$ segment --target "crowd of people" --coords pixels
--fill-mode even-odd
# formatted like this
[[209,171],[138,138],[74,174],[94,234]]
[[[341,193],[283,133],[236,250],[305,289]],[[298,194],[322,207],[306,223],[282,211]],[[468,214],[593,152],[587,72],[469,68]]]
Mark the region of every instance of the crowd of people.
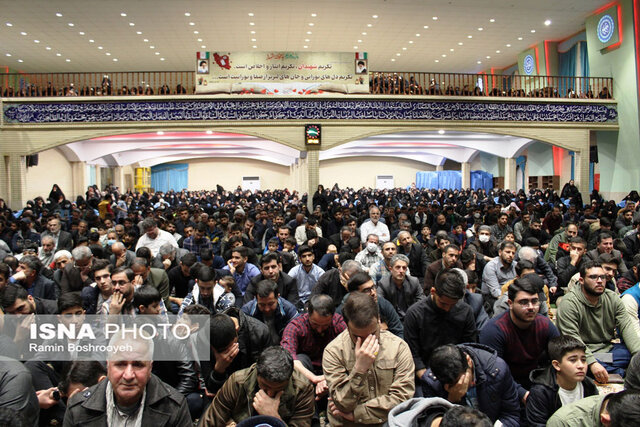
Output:
[[[471,96],[557,98],[604,99],[613,99],[612,94],[607,86],[599,87],[594,92],[594,88],[586,87],[577,91],[571,87],[572,79],[567,77],[560,86],[560,80],[550,83],[545,87],[517,88],[515,84],[505,82],[497,87],[484,88],[475,84],[452,84],[438,83],[435,78],[428,79],[428,85],[416,78],[416,74],[408,73],[389,73],[375,72],[370,74],[369,83],[370,94],[403,95]],[[76,87],[74,83],[67,83],[58,87],[50,82],[43,86],[33,83],[24,82],[17,86],[6,85],[2,93],[2,97],[81,96],[132,96],[155,95],[183,95],[195,93],[195,86],[190,89],[185,85],[180,83],[173,89],[166,84],[159,85],[154,89],[153,85],[145,84],[127,86],[113,87],[110,79],[105,77],[99,86],[81,85]]]
[[[634,190],[620,203],[604,200],[595,190],[586,201],[571,180],[559,193],[551,189],[512,192],[508,190],[380,189],[323,188],[309,195],[287,190],[229,191],[221,187],[206,191],[134,192],[91,186],[84,195],[68,199],[56,184],[46,199],[40,196],[13,212],[0,198],[0,307],[6,321],[0,322],[0,425],[92,425],[253,426],[257,425],[320,426],[390,425],[463,426],[638,426],[640,421],[640,197]],[[134,349],[126,354],[108,354],[97,360],[51,361],[44,355],[26,358],[27,315],[49,315],[81,323],[91,314],[106,319],[147,316],[187,325],[195,333],[206,333],[208,358],[193,357],[193,347],[185,342],[158,343],[153,340],[114,338],[108,344],[128,343]],[[615,383],[624,390],[607,394],[601,388]],[[162,358],[168,347],[184,357]],[[13,315],[23,320],[14,328],[7,326]],[[200,315],[208,319],[207,328],[195,321]]]

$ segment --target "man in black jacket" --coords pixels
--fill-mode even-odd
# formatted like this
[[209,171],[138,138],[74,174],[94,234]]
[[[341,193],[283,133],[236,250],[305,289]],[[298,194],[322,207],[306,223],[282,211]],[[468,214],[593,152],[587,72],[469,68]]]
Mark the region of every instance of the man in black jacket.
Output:
[[462,301],[464,296],[465,284],[460,275],[449,272],[440,274],[428,297],[424,300],[410,307],[405,318],[405,338],[411,350],[416,368],[416,376],[420,379],[424,379],[432,352],[435,348],[445,344],[457,344],[477,341],[477,333],[474,316],[471,307]]
[[275,253],[266,253],[261,260],[261,273],[253,278],[245,291],[243,305],[255,299],[257,284],[261,281],[266,279],[275,281],[278,285],[278,291],[281,296],[296,306],[299,306],[299,299],[297,283],[296,279],[281,271],[281,259],[279,255]]
[[391,274],[385,277],[378,282],[378,294],[390,302],[400,317],[400,321],[404,320],[405,315],[409,307],[415,303],[426,299],[421,285],[418,279],[406,274],[409,264],[409,260],[406,255],[396,254],[390,259],[391,270]]
[[325,294],[330,296],[336,305],[340,304],[344,297],[348,293],[347,286],[347,281],[349,280],[350,276],[361,269],[360,264],[352,259],[348,259],[339,264],[338,268],[334,268],[327,271],[318,279],[318,281],[312,290],[311,295]]
[[400,231],[398,234],[398,254],[402,254],[407,256],[409,260],[409,264],[408,266],[413,276],[417,278],[421,283],[425,275],[428,264],[428,258],[426,253],[420,244],[414,242],[412,235],[407,231]]

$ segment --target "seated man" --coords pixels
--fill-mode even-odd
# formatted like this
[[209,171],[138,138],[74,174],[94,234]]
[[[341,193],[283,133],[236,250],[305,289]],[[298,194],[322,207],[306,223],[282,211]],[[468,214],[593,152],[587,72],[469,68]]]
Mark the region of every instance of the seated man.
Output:
[[315,387],[316,401],[326,395],[328,388],[322,370],[322,355],[327,345],[346,328],[343,318],[340,314],[335,313],[335,305],[332,299],[326,295],[313,295],[309,301],[306,313],[293,319],[286,327],[281,342],[282,347],[290,352],[294,360],[294,368],[312,382]]
[[213,427],[230,425],[234,425],[254,415],[270,416],[278,419],[293,427],[304,426],[309,426],[311,418],[314,412],[314,396],[312,384],[302,375],[294,369],[292,356],[281,347],[274,346],[266,349],[261,353],[256,363],[250,367],[236,372],[226,381],[203,416],[200,425]]
[[440,271],[453,268],[463,268],[463,264],[459,261],[460,249],[456,244],[450,244],[445,246],[442,252],[442,257],[428,265],[424,279],[424,289],[427,294],[433,286],[436,277]]
[[[625,310],[625,306],[615,292],[605,288],[606,274],[600,263],[586,262],[580,272],[580,286],[574,286],[558,305],[557,318],[557,324],[560,334],[572,336],[578,339],[586,345],[587,349],[586,353],[589,370],[598,382],[603,383],[608,382],[608,373],[616,373],[623,376],[632,355],[640,351],[640,338],[637,333],[632,319]],[[612,344],[616,329],[620,332],[623,342]]]
[[446,272],[440,274],[428,297],[410,307],[405,318],[405,338],[411,350],[416,369],[415,373],[418,379],[425,381],[426,369],[434,349],[444,344],[457,344],[477,341],[477,333],[474,316],[471,307],[462,301],[465,291],[465,284],[463,278],[458,274],[451,272]]
[[417,278],[407,275],[407,271],[409,266],[409,258],[401,253],[393,256],[390,262],[391,266],[391,275],[381,280],[378,284],[378,291],[380,296],[389,301],[399,316],[401,321],[404,320],[405,315],[410,306],[417,302],[424,300],[426,298],[421,285]]
[[353,259],[351,254],[343,252],[339,256],[339,260],[338,267],[328,270],[321,276],[316,285],[312,290],[312,295],[325,294],[331,297],[336,304],[340,304],[344,297],[348,293],[347,286],[347,282],[350,276],[356,272],[361,270],[360,264]]
[[355,255],[355,260],[361,264],[363,268],[368,269],[379,262],[383,259],[379,245],[379,238],[377,234],[369,234],[365,243],[365,247],[359,252]]
[[261,274],[254,276],[244,293],[244,303],[251,301],[255,296],[257,283],[263,280],[267,279],[275,281],[278,285],[278,290],[280,295],[296,306],[299,304],[298,288],[296,280],[281,270],[281,259],[279,255],[274,253],[268,253],[263,255],[260,261],[260,268]]
[[625,390],[615,393],[594,395],[572,403],[561,408],[550,418],[546,425],[550,427],[589,426],[637,426],[640,418],[640,392],[636,390]]
[[502,426],[520,427],[520,408],[516,386],[505,361],[498,357],[495,351],[488,351],[487,347],[476,344],[469,344],[457,345],[447,344],[434,350],[429,363],[430,367],[426,374],[423,383],[423,389],[425,397],[439,397],[447,399],[450,403],[457,403],[476,408],[485,413],[493,423],[500,422]]
[[346,426],[367,425],[382,426],[387,420],[388,412],[397,405],[413,397],[415,389],[413,376],[414,366],[409,348],[404,341],[390,333],[380,329],[380,318],[377,305],[369,296],[354,292],[349,295],[344,307],[344,312],[348,328],[327,346],[323,358],[322,365],[329,389],[330,401],[327,415],[332,426]]
[[398,233],[398,253],[406,255],[409,260],[409,264],[408,266],[416,278],[421,282],[424,280],[426,270],[429,264],[428,263],[427,254],[420,244],[415,242],[410,232],[403,230]]
[[8,283],[18,283],[27,290],[28,294],[36,298],[51,300],[57,300],[58,289],[55,283],[41,274],[44,267],[41,261],[35,255],[28,255],[22,257],[19,261],[16,273],[8,279]]
[[254,265],[248,262],[248,248],[241,246],[237,246],[231,250],[231,257],[223,269],[229,271],[234,278],[243,295],[252,279],[260,274],[260,270]]
[[296,280],[298,288],[298,293],[300,300],[303,304],[306,303],[311,295],[311,291],[318,281],[320,277],[324,274],[324,270],[315,264],[315,255],[313,249],[307,245],[301,245],[299,248],[298,253],[301,263],[293,267],[287,274]]
[[515,268],[516,264],[515,259],[516,247],[514,243],[508,242],[503,242],[500,244],[498,256],[487,263],[483,271],[482,278],[482,293],[485,300],[485,306],[490,317],[493,313],[492,307],[501,294],[501,287],[508,281],[516,277],[516,273]]
[[622,260],[622,253],[616,249],[614,249],[613,240],[613,235],[609,232],[604,231],[597,235],[597,245],[595,249],[586,252],[584,256],[586,260],[591,261],[597,261],[600,254],[606,253],[611,254],[620,261],[619,264],[619,270],[621,274],[624,274],[627,270],[626,264]]
[[[390,261],[393,256],[397,253],[397,246],[394,242],[390,241],[391,242],[385,242],[382,246],[382,252],[383,259],[369,268],[369,273],[374,283],[378,283],[381,279],[390,275],[391,273],[391,268]],[[409,270],[407,270],[407,274],[410,274]]]
[[585,354],[586,346],[580,341],[570,336],[559,336],[550,340],[548,346],[549,357],[553,365],[534,370],[531,375],[533,384],[526,402],[526,420],[528,425],[544,427],[551,416],[561,407],[590,396],[599,395],[598,390],[594,382],[586,376],[588,367]]
[[[536,286],[526,276],[517,280],[508,287],[508,301],[509,309],[500,315],[490,320],[481,331],[479,342],[488,346],[497,351],[497,355],[507,363],[518,387],[519,398],[524,402],[527,397],[530,386],[529,374],[535,369],[548,364],[546,350],[549,340],[559,335],[557,328],[548,318],[539,314],[540,301]],[[533,277],[540,280],[538,276]]]
[[161,425],[167,425],[188,427],[192,425],[186,400],[180,393],[151,373],[154,344],[152,340],[132,338],[131,334],[114,334],[108,345],[113,348],[125,348],[129,349],[109,353],[107,361],[107,380],[102,381],[83,392],[78,392],[69,400],[64,420],[64,426],[111,425]]
[[298,312],[295,306],[280,296],[278,292],[278,286],[273,280],[261,280],[256,287],[257,292],[255,299],[246,304],[242,307],[242,311],[248,315],[264,323],[269,329],[273,342],[279,343],[285,328],[290,321],[298,316]]
[[35,314],[40,315],[57,313],[57,301],[42,299],[28,295],[27,291],[21,286],[17,284],[7,284],[0,295],[0,305],[4,314]]

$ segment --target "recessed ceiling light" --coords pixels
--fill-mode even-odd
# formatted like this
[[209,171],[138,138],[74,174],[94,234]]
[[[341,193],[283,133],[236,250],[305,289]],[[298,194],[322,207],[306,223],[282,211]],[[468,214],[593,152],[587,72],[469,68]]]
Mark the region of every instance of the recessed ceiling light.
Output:
[[107,56],[111,56],[111,53],[107,52],[106,54]]
[[81,36],[85,35],[85,32],[81,32],[83,31],[79,32],[79,35],[83,35]]
[[104,48],[102,46],[98,46],[98,49],[101,50]]
[[425,29],[428,29],[429,27],[430,26],[426,25],[422,27]]
[[119,14],[123,17],[126,17],[128,15],[125,13],[121,13]]
[[391,61],[394,62],[397,60],[394,58],[392,58]]
[[496,53],[499,54],[502,52],[500,50],[496,50]]
[[72,23],[68,23],[68,26],[72,27],[75,25]]
[[196,34],[199,34],[199,31],[196,30],[192,33]]
[[[257,41],[257,39],[253,38],[250,40],[253,42]],[[309,41],[309,39],[305,39],[305,41]]]
[[14,26],[9,22],[8,23],[7,21],[6,26],[10,27]]
[[151,45],[150,46],[149,45],[150,49],[155,49],[155,46]]
[[7,58],[8,57],[11,57],[12,55],[10,53],[6,53]]
[[372,18],[377,19],[378,17],[378,15],[372,15]]
[[479,27],[478,30],[479,31],[483,31],[483,27]]
[[307,31],[306,34],[310,35],[313,33],[311,31]]
[[51,47],[48,46],[44,49],[48,50],[51,50]]
[[160,136],[164,135],[164,132],[162,131],[157,131],[157,135],[161,135]]
[[61,57],[61,54],[60,53],[56,53],[56,56]]
[[521,40],[519,41],[523,40],[523,37],[518,37],[518,40]]
[[198,42],[202,42],[204,40],[202,38],[198,38],[197,40]]
[[362,32],[362,35],[367,35],[367,33],[366,32]]
[[162,61],[163,61],[166,59],[163,57],[159,59]]
[[16,60],[20,63],[21,63],[25,62],[21,59]]
[[307,25],[311,26],[314,26],[314,23],[310,23]]
[[434,62],[438,63],[441,62],[437,59],[435,59]]
[[[306,38],[308,39],[303,40],[306,42],[310,42],[310,39]],[[251,39],[254,40],[255,42],[255,39]]]
[[63,16],[62,13],[58,13],[60,12],[56,13],[57,18],[58,17],[62,17]]
[[254,31],[249,32],[252,34],[253,34],[257,33]]
[[360,39],[357,40],[358,43],[362,43],[362,40]]
[[192,15],[188,12],[184,12],[186,13],[184,15],[188,17]]
[[21,32],[20,34],[24,36],[28,35],[27,34],[26,32]]
[[38,40],[34,40],[34,43],[40,43],[40,41]]
[[544,25],[547,26],[551,25],[552,21],[548,19],[544,21]]
[[486,59],[490,59],[491,57],[490,56],[486,56]]
[[113,61],[116,62],[119,60],[117,58],[113,58]]
[[396,53],[396,56],[401,56],[401,54],[400,53]]
[[446,54],[443,54],[441,55],[443,58],[447,56]]
[[254,48],[254,49],[258,47],[255,45],[253,45],[252,48]]
[[473,36],[471,35],[466,36],[470,39],[472,39]]
[[311,17],[315,17],[318,15],[315,13],[311,13]]
[[482,62],[481,61],[477,61],[477,64],[481,64]]
[[135,26],[135,23],[131,22],[130,21],[129,26]]
[[64,60],[67,62],[71,62],[71,60],[67,58],[67,59]]
[[458,42],[458,45],[461,46],[463,45],[463,42]]
[[249,11],[248,16],[253,17],[254,15],[254,13],[250,12]]
[[489,22],[494,23],[495,21],[494,17],[493,19],[492,17],[489,21]]
[[434,21],[438,20],[438,17],[437,16],[433,16],[432,18]]
[[511,44],[506,44],[506,47],[511,47]]
[[418,33],[415,34],[416,37],[420,37],[420,34]]
[[155,52],[155,55],[160,55],[160,52]]
[[250,22],[249,24],[250,26],[254,26],[256,24],[254,22]]
[[201,48],[204,49],[206,48],[206,45],[201,45]]
[[207,134],[211,135],[213,132],[211,130],[207,130],[206,133]]
[[95,41],[93,39],[89,39],[90,44],[91,43],[94,43]]
[[358,46],[353,46],[354,49],[358,49]]
[[[309,47],[306,45],[304,45],[303,48],[306,49]],[[255,47],[255,46],[254,45],[254,47]]]
[[144,40],[143,38],[143,42],[149,42],[149,40],[145,38]]
[[190,27],[191,26],[194,26],[196,24],[193,22],[189,22]]
[[533,29],[532,28],[531,33],[535,33],[536,31],[537,30]]
[[408,49],[405,47],[404,47],[401,49],[405,51]]
[[407,42],[410,44],[411,44],[415,43],[412,41]]
[[445,130],[442,130],[442,129],[438,131],[438,134],[443,135],[441,134],[445,134]]
[[367,24],[367,27],[372,27],[372,24]]
[[454,48],[450,48],[450,52],[454,52]]

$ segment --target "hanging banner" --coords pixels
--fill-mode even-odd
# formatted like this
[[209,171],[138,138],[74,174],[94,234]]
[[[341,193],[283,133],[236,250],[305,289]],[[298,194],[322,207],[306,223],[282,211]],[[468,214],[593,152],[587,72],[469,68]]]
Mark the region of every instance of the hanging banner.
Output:
[[350,93],[369,93],[368,61],[366,52],[196,52],[196,93],[226,93],[284,95],[307,95],[327,92]]
[[619,5],[616,4],[587,19],[585,24],[587,29],[587,32],[591,34],[595,33],[595,37],[589,40],[589,43],[594,43],[596,49],[601,50],[605,49],[610,50],[620,46],[622,39],[622,31],[620,19],[621,10]]

